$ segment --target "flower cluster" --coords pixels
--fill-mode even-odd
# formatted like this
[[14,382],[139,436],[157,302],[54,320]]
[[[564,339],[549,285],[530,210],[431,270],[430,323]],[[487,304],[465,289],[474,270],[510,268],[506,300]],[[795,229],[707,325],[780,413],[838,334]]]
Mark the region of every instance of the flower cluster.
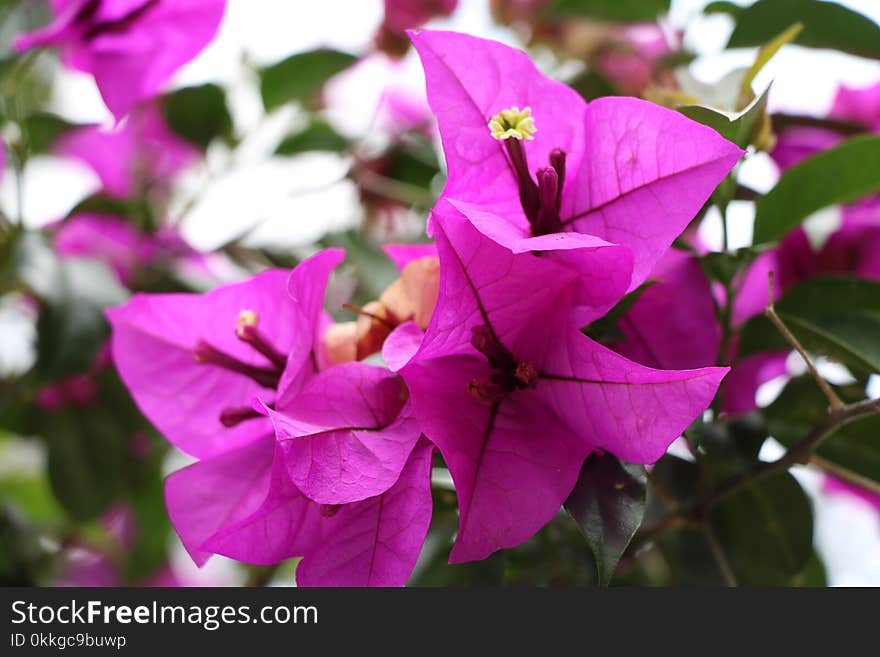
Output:
[[[663,371],[634,362],[587,337],[581,330],[643,284],[743,152],[713,131],[671,111],[631,98],[604,99],[587,104],[572,90],[541,75],[523,53],[494,42],[454,33],[424,31],[410,34],[425,69],[429,102],[438,119],[450,177],[427,225],[435,244],[388,248],[402,275],[378,300],[360,309],[359,321],[335,325],[322,304],[329,276],[345,257],[341,249],[322,250],[290,271],[276,270],[202,294],[140,294],[110,312],[114,362],[140,408],[171,443],[198,460],[167,478],[165,493],[170,518],[197,564],[216,554],[259,565],[302,556],[296,577],[300,585],[401,585],[408,581],[432,518],[431,465],[437,451],[452,475],[461,517],[451,562],[475,560],[526,541],[555,515],[571,491],[589,454],[607,452],[632,463],[653,463],[708,406],[727,370],[715,367]],[[381,364],[362,360],[381,350]]]

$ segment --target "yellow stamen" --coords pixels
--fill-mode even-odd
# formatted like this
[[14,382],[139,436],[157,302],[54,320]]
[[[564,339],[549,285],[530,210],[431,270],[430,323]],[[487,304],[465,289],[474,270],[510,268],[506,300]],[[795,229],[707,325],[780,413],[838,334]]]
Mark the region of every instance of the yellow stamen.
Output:
[[504,140],[512,138],[519,140],[534,140],[533,134],[537,131],[530,107],[526,107],[521,110],[515,106],[508,109],[502,110],[492,117],[488,125],[493,138],[500,140]]
[[258,314],[254,311],[245,309],[239,313],[236,331],[238,332],[247,327],[257,327],[259,322]]

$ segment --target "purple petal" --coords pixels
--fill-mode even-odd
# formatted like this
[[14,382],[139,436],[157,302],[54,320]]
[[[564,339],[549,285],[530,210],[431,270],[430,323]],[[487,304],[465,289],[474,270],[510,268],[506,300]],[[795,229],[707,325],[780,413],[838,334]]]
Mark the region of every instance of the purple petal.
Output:
[[515,546],[528,539],[555,515],[573,487],[582,464],[591,449],[570,432],[531,390],[517,393],[504,400],[493,403],[480,400],[468,392],[468,382],[486,377],[486,365],[475,358],[456,356],[411,363],[403,370],[423,431],[439,448],[454,480],[460,508],[460,529],[450,557],[450,563],[481,559],[499,549]]
[[653,463],[664,455],[669,446],[710,404],[722,379],[730,369],[714,367],[679,371],[647,368],[631,361],[596,343],[579,332],[571,330],[548,356],[540,374],[536,392],[588,445],[610,452],[623,460],[633,463]]
[[269,410],[275,428],[277,441],[290,479],[307,497],[321,504],[345,504],[376,496],[389,489],[397,479],[420,434],[420,429],[408,409],[404,408],[407,392],[401,378],[384,368],[358,363],[347,363],[327,370],[312,378],[301,390],[292,404],[279,411]]
[[382,249],[385,253],[394,263],[400,272],[412,261],[425,257],[436,257],[437,253],[436,246],[431,243],[427,244],[387,244],[383,245]]
[[[441,278],[438,302],[419,353],[421,359],[439,356],[478,353],[471,345],[471,328],[482,325],[489,326],[499,340],[509,348],[513,348],[525,332],[530,342],[536,333],[527,329],[537,323],[553,329],[553,323],[548,318],[564,317],[570,308],[575,276],[571,270],[529,254],[515,255],[478,231],[464,216],[454,210],[434,211],[437,228],[437,246],[441,263]],[[552,340],[550,329],[538,336],[540,342]],[[441,202],[440,207],[452,208]],[[531,358],[531,352],[523,357]]]
[[732,368],[730,373],[725,379],[723,391],[723,411],[729,415],[738,415],[748,413],[757,408],[756,395],[758,388],[765,383],[777,377],[787,373],[786,363],[789,351],[783,352],[767,352],[754,354],[739,361]]
[[332,270],[342,262],[345,256],[344,249],[330,248],[322,251],[302,262],[291,272],[287,287],[288,296],[292,301],[293,315],[291,320],[292,340],[287,365],[281,378],[276,406],[281,407],[288,405],[295,396],[299,388],[309,375],[315,371],[317,362],[316,349],[326,323],[323,307],[327,284]]
[[271,564],[303,553],[311,543],[297,541],[301,533],[310,541],[309,522],[317,520],[318,508],[283,481],[283,469],[273,467],[276,446],[273,436],[268,435],[247,445],[198,462],[168,476],[165,485],[165,498],[171,520],[189,554],[200,566],[214,553],[252,564]]
[[235,332],[241,310],[253,310],[259,317],[259,329],[280,353],[289,353],[298,343],[294,325],[295,311],[286,294],[288,271],[270,270],[243,282],[220,287],[206,294],[137,294],[125,305],[107,310],[107,316],[113,328],[112,349],[116,367],[141,410],[170,442],[191,455],[205,457],[247,442],[255,436],[272,432],[266,418],[256,418],[227,429],[219,420],[223,409],[247,407],[255,397],[268,395],[271,400],[273,392],[244,375],[212,365],[197,363],[192,352],[200,339],[250,365],[265,367],[270,363],[266,358],[236,337]]
[[721,339],[721,329],[717,318],[711,288],[697,258],[677,249],[669,249],[649,278],[655,282],[642,292],[637,301],[620,320],[619,327],[624,336],[624,341],[611,345],[614,350],[630,359],[647,366],[666,369],[691,369],[713,365],[717,360]]
[[411,360],[418,350],[424,337],[424,333],[414,322],[410,321],[398,326],[384,341],[382,351],[382,358],[391,371],[398,372]]
[[299,565],[296,574],[297,584],[301,586],[401,586],[405,584],[415,565],[429,527],[432,511],[430,480],[433,446],[424,439],[415,446],[395,485],[382,495],[342,507],[333,517],[324,520],[323,532],[326,539],[319,547],[307,555]]
[[[609,243],[597,237],[580,233],[557,233],[532,237],[524,220],[519,223],[503,218],[474,204],[450,199],[449,203],[468,219],[482,234],[516,254],[529,254],[540,253],[543,261],[551,261],[568,269],[577,277],[579,284],[575,297],[575,322],[582,326],[603,315],[625,294],[631,279],[634,258],[628,248]],[[437,211],[442,212],[443,204]],[[552,269],[548,274],[553,275]]]
[[548,166],[550,151],[559,147],[567,153],[567,173],[564,188],[575,183],[575,172],[581,164],[584,141],[584,120],[586,104],[580,96],[567,86],[543,76],[524,53],[497,42],[457,33],[425,30],[411,33],[411,39],[421,58],[425,73],[429,103],[438,120],[449,173],[445,196],[488,206],[499,215],[516,220],[523,217],[516,184],[501,143],[492,138],[488,127],[489,119],[501,110],[516,106],[520,108],[530,107],[537,127],[536,139],[522,143],[532,168]]
[[678,113],[638,99],[609,97],[595,100],[587,107],[585,143],[582,165],[573,168],[576,176],[563,194],[562,219],[579,232],[595,235],[610,242],[628,247],[634,254],[634,270],[629,289],[635,289],[643,282],[675,238],[684,230],[719,184],[743,154],[742,150],[711,129],[695,122]]

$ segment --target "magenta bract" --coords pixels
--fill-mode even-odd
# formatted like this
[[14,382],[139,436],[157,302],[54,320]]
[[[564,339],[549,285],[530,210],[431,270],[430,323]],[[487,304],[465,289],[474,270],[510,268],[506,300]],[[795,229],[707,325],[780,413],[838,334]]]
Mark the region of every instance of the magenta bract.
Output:
[[121,120],[140,102],[155,97],[173,74],[183,65],[195,57],[213,38],[220,24],[226,5],[225,0],[53,0],[54,21],[47,27],[19,38],[14,47],[19,52],[38,47],[58,47],[67,66],[93,75],[106,104],[117,120]]

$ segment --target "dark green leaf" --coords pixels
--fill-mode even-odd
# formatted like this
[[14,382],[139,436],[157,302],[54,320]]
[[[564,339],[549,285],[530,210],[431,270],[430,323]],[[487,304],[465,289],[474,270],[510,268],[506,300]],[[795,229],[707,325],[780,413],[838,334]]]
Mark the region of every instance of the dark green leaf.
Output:
[[814,155],[786,171],[773,189],[757,201],[754,234],[754,242],[758,244],[777,240],[797,226],[812,213],[829,206],[853,201],[880,190],[880,136],[866,135],[851,138],[834,148]]
[[315,121],[302,131],[285,138],[275,151],[277,155],[289,156],[311,151],[322,151],[341,152],[346,150],[349,144],[348,140],[337,132],[327,123],[323,121]]
[[169,94],[164,100],[164,111],[167,122],[173,131],[190,142],[204,148],[216,138],[231,139],[233,123],[226,101],[224,90],[215,83],[181,89]]
[[810,502],[800,485],[790,474],[786,473],[759,481],[718,504],[711,513],[711,522],[721,547],[733,570],[738,584],[748,586],[785,586],[805,568],[813,552],[813,520]]
[[166,563],[168,555],[168,538],[171,532],[171,527],[164,501],[164,486],[158,472],[154,472],[144,486],[134,491],[131,506],[138,530],[137,538],[128,555],[124,574],[126,582],[136,584],[153,575]]
[[620,95],[620,91],[615,86],[612,82],[595,70],[591,69],[582,73],[570,81],[569,85],[585,99],[589,101],[600,97]]
[[804,568],[798,575],[793,578],[791,585],[797,587],[819,587],[823,588],[827,586],[827,580],[825,566],[820,556],[815,551]]
[[[771,435],[788,448],[801,440],[807,433],[827,415],[828,401],[813,380],[807,376],[790,381],[777,399],[764,410]],[[880,416],[869,416],[856,420],[837,429],[817,450],[818,455],[830,462],[875,481],[880,481]]]
[[[833,49],[868,57],[880,58],[880,26],[868,18],[839,4],[817,0],[760,0],[753,5],[735,12],[736,26],[728,43],[729,48],[761,46],[797,21],[803,23],[804,29],[795,42],[807,47]],[[729,8],[730,3],[715,3],[712,9],[723,11]]]
[[344,52],[328,49],[319,49],[293,55],[284,60],[261,70],[261,93],[265,109],[271,110],[290,102],[308,103],[316,96],[325,82],[330,78],[351,66],[356,60],[355,56]]
[[[858,375],[880,372],[880,283],[863,279],[841,277],[812,278],[787,291],[775,305],[776,312],[807,350],[832,356],[840,360]],[[786,350],[791,349],[774,326],[762,315],[749,321],[743,329],[740,342],[740,357],[768,350]]]
[[113,371],[106,371],[91,378],[98,387],[93,403],[86,405],[68,405],[56,411],[45,413],[40,431],[48,446],[48,474],[56,500],[75,518],[82,521],[98,518],[114,501],[131,500],[138,515],[145,504],[153,504],[157,498],[145,495],[144,491],[159,484],[159,451],[144,455],[133,447],[133,437],[149,430],[130,398],[127,391]]
[[578,524],[596,561],[599,582],[603,585],[608,585],[622,555],[643,520],[646,504],[646,477],[644,467],[622,463],[615,457],[609,454],[592,454],[584,463],[577,483],[565,503],[565,507]]
[[655,21],[659,15],[669,12],[670,0],[555,0],[544,10],[544,15],[548,18],[586,17],[604,20],[622,22]]
[[64,133],[79,126],[72,124],[57,116],[46,113],[39,113],[28,117],[21,126],[26,139],[28,151],[33,154],[47,152],[58,137]]

